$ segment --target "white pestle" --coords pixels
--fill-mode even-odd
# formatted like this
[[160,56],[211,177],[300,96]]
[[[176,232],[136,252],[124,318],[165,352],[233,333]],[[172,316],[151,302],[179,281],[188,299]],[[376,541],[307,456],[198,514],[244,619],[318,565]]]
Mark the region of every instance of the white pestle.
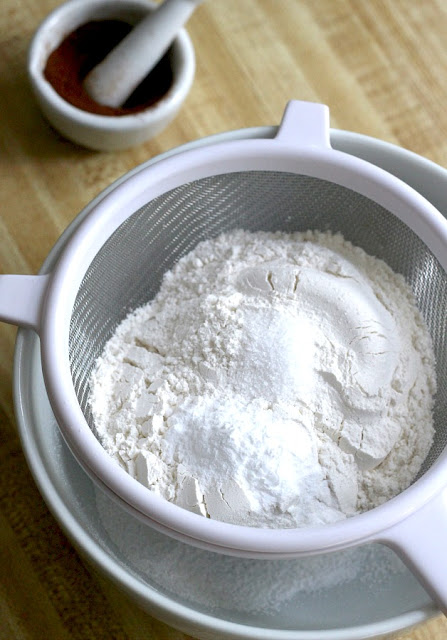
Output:
[[126,37],[106,56],[104,60],[91,70],[84,81],[84,86],[90,97],[100,104],[116,108],[122,106],[135,89],[162,57],[174,40],[179,31],[202,0],[166,0],[154,10],[149,12],[148,16],[138,23]]

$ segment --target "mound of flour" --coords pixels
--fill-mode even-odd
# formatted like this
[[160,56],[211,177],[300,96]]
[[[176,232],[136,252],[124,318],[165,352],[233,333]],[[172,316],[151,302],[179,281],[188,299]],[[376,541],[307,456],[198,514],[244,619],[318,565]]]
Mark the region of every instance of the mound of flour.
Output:
[[434,357],[430,337],[407,284],[384,263],[331,233],[252,233],[239,230],[201,243],[166,274],[156,298],[127,317],[107,344],[92,376],[90,403],[98,436],[107,452],[144,485],[181,506],[208,517],[249,526],[290,527],[332,522],[371,508],[399,493],[411,483],[429,450],[433,436],[432,412],[435,389]]

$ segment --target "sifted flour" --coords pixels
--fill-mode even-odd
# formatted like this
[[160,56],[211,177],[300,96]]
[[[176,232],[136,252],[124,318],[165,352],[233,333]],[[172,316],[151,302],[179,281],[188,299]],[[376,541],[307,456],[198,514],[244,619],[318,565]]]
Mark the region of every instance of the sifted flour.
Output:
[[332,522],[371,508],[399,493],[411,483],[429,450],[433,439],[432,410],[435,387],[434,359],[430,337],[407,284],[385,264],[334,234],[313,232],[291,234],[235,231],[201,243],[168,272],[155,299],[126,318],[107,345],[92,376],[90,402],[97,432],[105,449],[133,476],[154,491],[185,508],[211,518],[253,526],[289,527]]
[[[178,541],[160,533],[133,517],[97,488],[95,503],[102,526],[129,568],[144,581],[197,607],[209,609],[214,615],[243,615],[243,624],[251,624],[250,616],[254,614],[258,617],[251,622],[259,625],[259,616],[266,622],[278,617],[281,624],[302,625],[312,610],[322,625],[331,607],[326,602],[359,602],[359,592],[367,592],[362,599],[373,611],[376,606],[380,609],[399,583],[404,584],[407,596],[413,589],[422,589],[400,559],[391,549],[379,544],[370,544],[332,553],[309,557],[266,560],[237,557],[206,551]],[[358,621],[360,615],[356,607],[349,608]]]

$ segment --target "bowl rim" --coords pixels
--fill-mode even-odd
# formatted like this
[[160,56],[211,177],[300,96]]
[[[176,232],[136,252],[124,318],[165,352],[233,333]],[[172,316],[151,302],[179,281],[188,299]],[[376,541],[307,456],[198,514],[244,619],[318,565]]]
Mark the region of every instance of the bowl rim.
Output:
[[[36,335],[25,328],[18,331],[14,362],[14,399],[19,432],[26,457],[37,485],[51,511],[75,546],[97,567],[114,582],[120,585],[137,600],[150,602],[157,615],[175,626],[193,625],[191,628],[223,633],[232,637],[265,639],[273,637],[284,640],[357,640],[399,631],[427,620],[438,613],[433,604],[380,622],[341,629],[314,631],[281,630],[263,628],[234,623],[199,612],[151,589],[148,595],[148,586],[132,576],[110,558],[78,523],[73,513],[69,512],[52,484],[28,430],[27,408],[23,396],[23,372],[26,365],[24,361],[29,338]],[[274,136],[277,127],[258,127],[227,132],[207,137],[171,150],[138,166],[101,192],[75,219],[62,235],[51,251],[42,268],[41,273],[47,272],[66,241],[90,210],[118,183],[152,163],[183,150],[232,138],[263,137],[269,138]],[[357,145],[360,152],[371,147],[395,157],[399,156],[415,166],[423,167],[431,173],[435,172],[446,181],[447,172],[438,165],[417,155],[389,143],[355,133],[331,130],[331,140],[335,146],[350,144]]]

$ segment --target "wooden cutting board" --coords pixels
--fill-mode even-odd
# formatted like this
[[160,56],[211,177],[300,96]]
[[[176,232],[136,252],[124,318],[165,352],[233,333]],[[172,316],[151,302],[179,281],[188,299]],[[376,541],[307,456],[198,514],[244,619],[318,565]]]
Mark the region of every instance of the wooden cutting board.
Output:
[[[26,79],[26,51],[33,32],[48,12],[58,4],[55,0],[2,0],[0,19],[0,173],[1,198],[0,231],[0,273],[35,273],[64,228],[99,191],[137,164],[168,149],[200,137],[227,130],[278,123],[286,102],[292,97],[329,104],[332,127],[355,131],[396,143],[447,167],[447,4],[441,0],[252,0],[206,0],[187,26],[197,51],[197,71],[194,86],[177,119],[158,138],[130,151],[105,154],[84,150],[60,138],[43,120],[35,104]],[[15,328],[0,324],[0,639],[136,639],[179,640],[187,637],[146,615],[103,579],[89,573],[47,509],[33,482],[19,444],[13,412],[12,367]],[[447,636],[447,621],[440,617],[402,636],[407,640],[444,640]]]

